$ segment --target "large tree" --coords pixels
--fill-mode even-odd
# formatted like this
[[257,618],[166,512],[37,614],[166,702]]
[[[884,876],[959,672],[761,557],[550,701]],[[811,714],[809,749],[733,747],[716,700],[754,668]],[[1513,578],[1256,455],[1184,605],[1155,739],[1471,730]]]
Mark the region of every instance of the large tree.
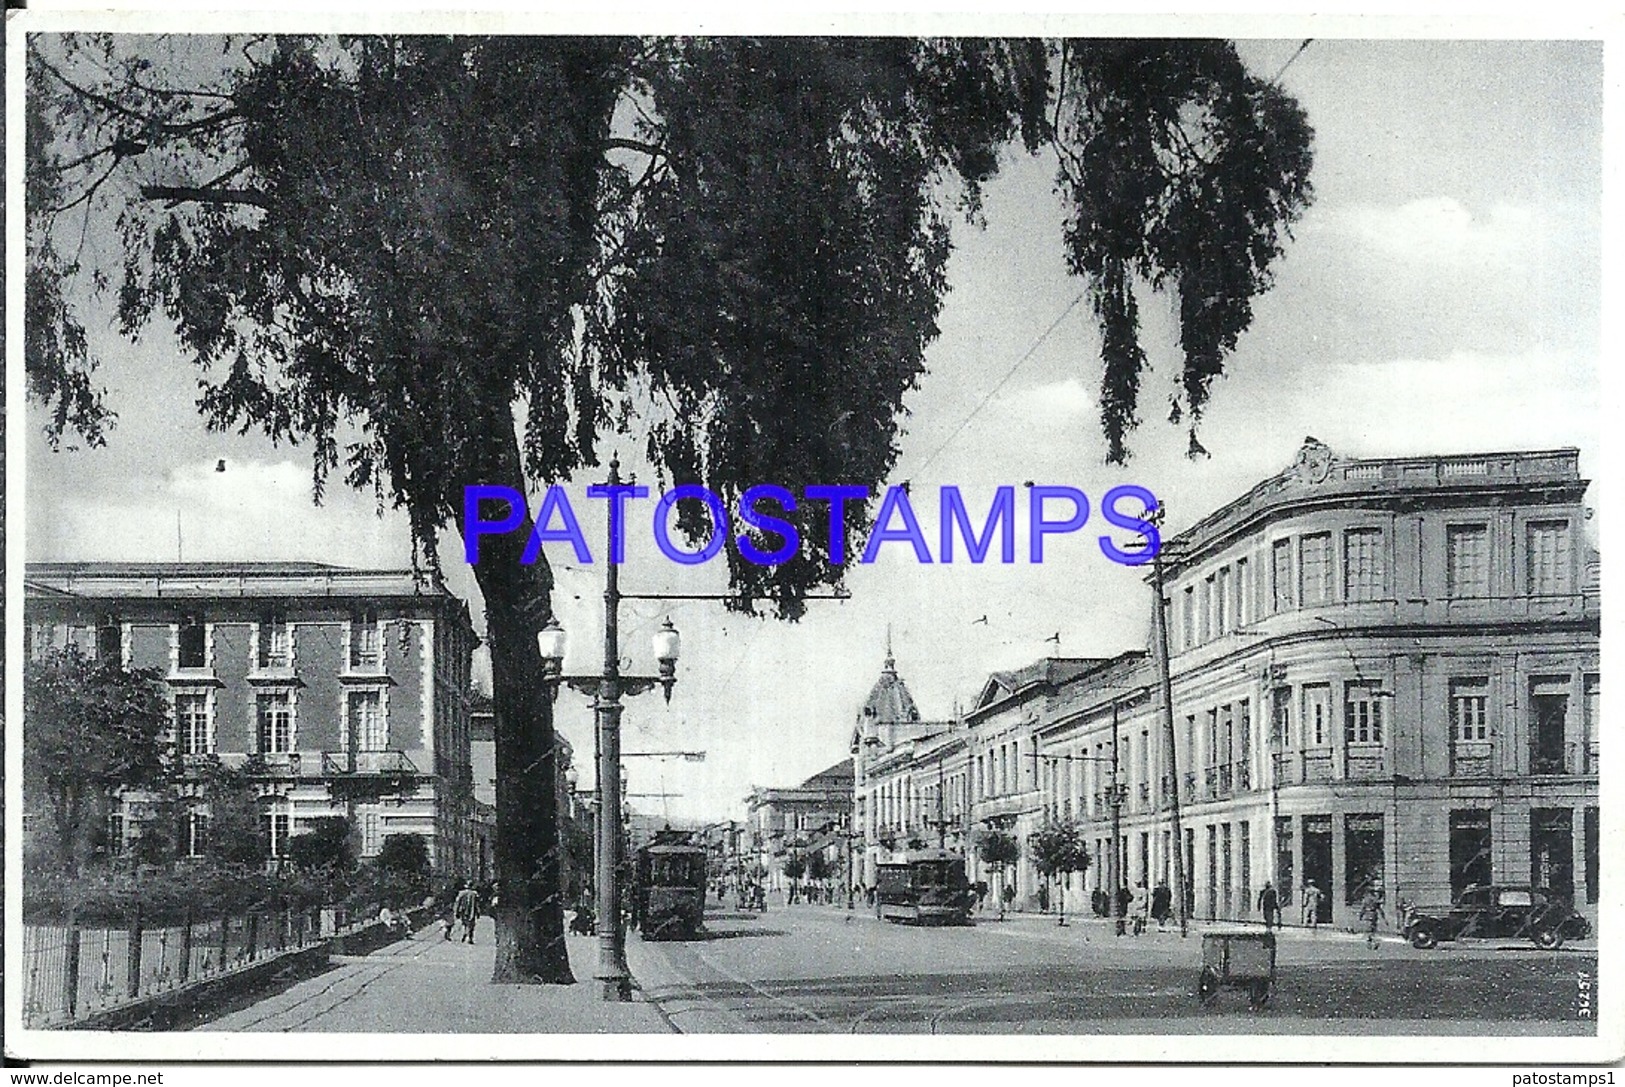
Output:
[[[404,509],[426,562],[437,563],[437,531],[459,521],[466,484],[545,485],[596,463],[598,436],[638,416],[648,424],[648,456],[670,481],[704,483],[730,503],[760,482],[881,484],[895,462],[903,396],[917,381],[936,329],[954,214],[973,216],[1008,144],[1060,147],[1072,267],[1092,283],[1105,344],[1110,455],[1120,458],[1140,365],[1129,278],[1181,291],[1187,373],[1231,347],[1284,228],[1307,198],[1308,130],[1291,99],[1249,76],[1227,43],[862,39],[422,38],[34,38],[29,65],[30,380],[52,411],[50,427],[99,439],[106,420],[89,375],[93,363],[63,283],[78,273],[117,284],[119,320],[132,336],[157,319],[173,327],[202,373],[200,406],[211,425],[312,442],[317,497],[330,471]],[[521,563],[523,538],[486,536],[474,574],[484,597],[497,715],[499,939],[496,980],[565,980],[550,704],[539,694],[535,633],[551,614],[549,567]],[[808,589],[840,580],[816,509],[806,502],[789,517],[803,527],[801,552],[778,566],[757,566],[726,550],[738,607],[796,617]],[[124,259],[120,270],[79,270],[73,223],[118,219]],[[704,509],[681,505],[678,518],[696,538],[707,530]],[[848,514],[849,540],[868,527],[866,503]],[[1199,411],[1206,378],[1186,380],[1188,407]],[[1220,255],[1198,253],[1207,237],[1222,238]]]
[[119,789],[162,785],[171,768],[172,756],[167,705],[156,671],[125,669],[116,663],[90,659],[72,645],[30,662],[24,672],[23,783],[25,802],[42,798],[49,812],[62,866],[69,878],[77,874],[82,857],[87,818],[101,815]]

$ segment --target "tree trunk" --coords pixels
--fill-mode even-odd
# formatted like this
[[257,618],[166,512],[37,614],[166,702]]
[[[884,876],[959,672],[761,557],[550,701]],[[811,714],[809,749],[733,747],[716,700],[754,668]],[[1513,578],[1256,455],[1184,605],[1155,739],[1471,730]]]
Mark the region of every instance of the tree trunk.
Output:
[[[480,561],[472,568],[485,603],[486,637],[491,654],[496,746],[497,820],[495,867],[498,882],[496,914],[497,945],[493,983],[574,983],[565,945],[552,704],[541,685],[542,666],[535,635],[550,616],[551,578],[543,559],[531,567],[520,564],[529,528],[481,538]],[[502,459],[512,470],[478,482],[506,484],[524,492],[516,441]]]

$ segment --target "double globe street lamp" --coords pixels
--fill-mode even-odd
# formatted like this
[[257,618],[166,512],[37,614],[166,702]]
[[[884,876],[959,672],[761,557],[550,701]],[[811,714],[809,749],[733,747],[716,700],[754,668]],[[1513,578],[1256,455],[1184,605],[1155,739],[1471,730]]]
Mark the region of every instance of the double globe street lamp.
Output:
[[[598,763],[597,774],[599,800],[595,839],[596,923],[599,953],[594,977],[602,983],[602,998],[607,1001],[631,1000],[631,984],[624,953],[624,929],[621,922],[619,876],[621,811],[620,740],[621,699],[661,687],[669,704],[675,681],[681,638],[668,617],[653,637],[653,650],[659,669],[657,676],[623,675],[620,670],[618,611],[622,597],[618,585],[618,562],[606,562],[604,657],[600,674],[567,676],[562,673],[566,636],[553,617],[536,636],[543,666],[542,679],[550,698],[556,699],[560,683],[594,697]],[[611,460],[609,486],[619,485],[618,462]],[[611,518],[609,556],[616,554]]]

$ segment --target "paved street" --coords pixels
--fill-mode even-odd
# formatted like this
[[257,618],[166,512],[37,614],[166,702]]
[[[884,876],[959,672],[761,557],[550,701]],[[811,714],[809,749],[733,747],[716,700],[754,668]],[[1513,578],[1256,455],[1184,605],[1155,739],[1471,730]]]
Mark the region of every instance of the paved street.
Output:
[[1269,1009],[1250,1013],[1244,993],[1226,990],[1212,1008],[1202,1008],[1193,995],[1200,959],[1200,932],[1182,941],[1176,931],[1118,938],[1107,923],[1088,918],[1058,929],[1054,917],[986,914],[970,928],[919,928],[880,922],[868,911],[812,905],[772,908],[764,915],[713,909],[703,941],[647,944],[632,936],[628,961],[644,990],[683,1031],[967,1033],[1383,1033],[1592,1034],[1595,1024],[1576,1017],[1577,973],[1595,980],[1596,956],[1592,944],[1550,952],[1513,944],[1460,945],[1423,953],[1391,937],[1374,950],[1344,932],[1284,933],[1279,945],[1277,987]]

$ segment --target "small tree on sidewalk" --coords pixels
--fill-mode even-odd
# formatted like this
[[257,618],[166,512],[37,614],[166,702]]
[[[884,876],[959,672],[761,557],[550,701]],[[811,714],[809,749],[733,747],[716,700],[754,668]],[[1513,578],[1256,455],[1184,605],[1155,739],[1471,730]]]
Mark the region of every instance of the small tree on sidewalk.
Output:
[[1083,838],[1076,823],[1070,819],[1049,821],[1029,838],[1029,846],[1035,866],[1047,879],[1057,879],[1059,898],[1059,925],[1065,926],[1065,893],[1066,879],[1072,872],[1086,870],[1089,859]]
[[1019,841],[1012,835],[1001,830],[994,829],[981,832],[977,840],[978,855],[981,862],[998,873],[1000,886],[999,900],[1000,918],[1004,918],[1007,904],[1005,875],[1007,868],[1019,862],[1021,850]]
[[785,876],[790,882],[792,891],[807,872],[807,863],[805,857],[798,853],[793,853],[784,862],[783,871]]

